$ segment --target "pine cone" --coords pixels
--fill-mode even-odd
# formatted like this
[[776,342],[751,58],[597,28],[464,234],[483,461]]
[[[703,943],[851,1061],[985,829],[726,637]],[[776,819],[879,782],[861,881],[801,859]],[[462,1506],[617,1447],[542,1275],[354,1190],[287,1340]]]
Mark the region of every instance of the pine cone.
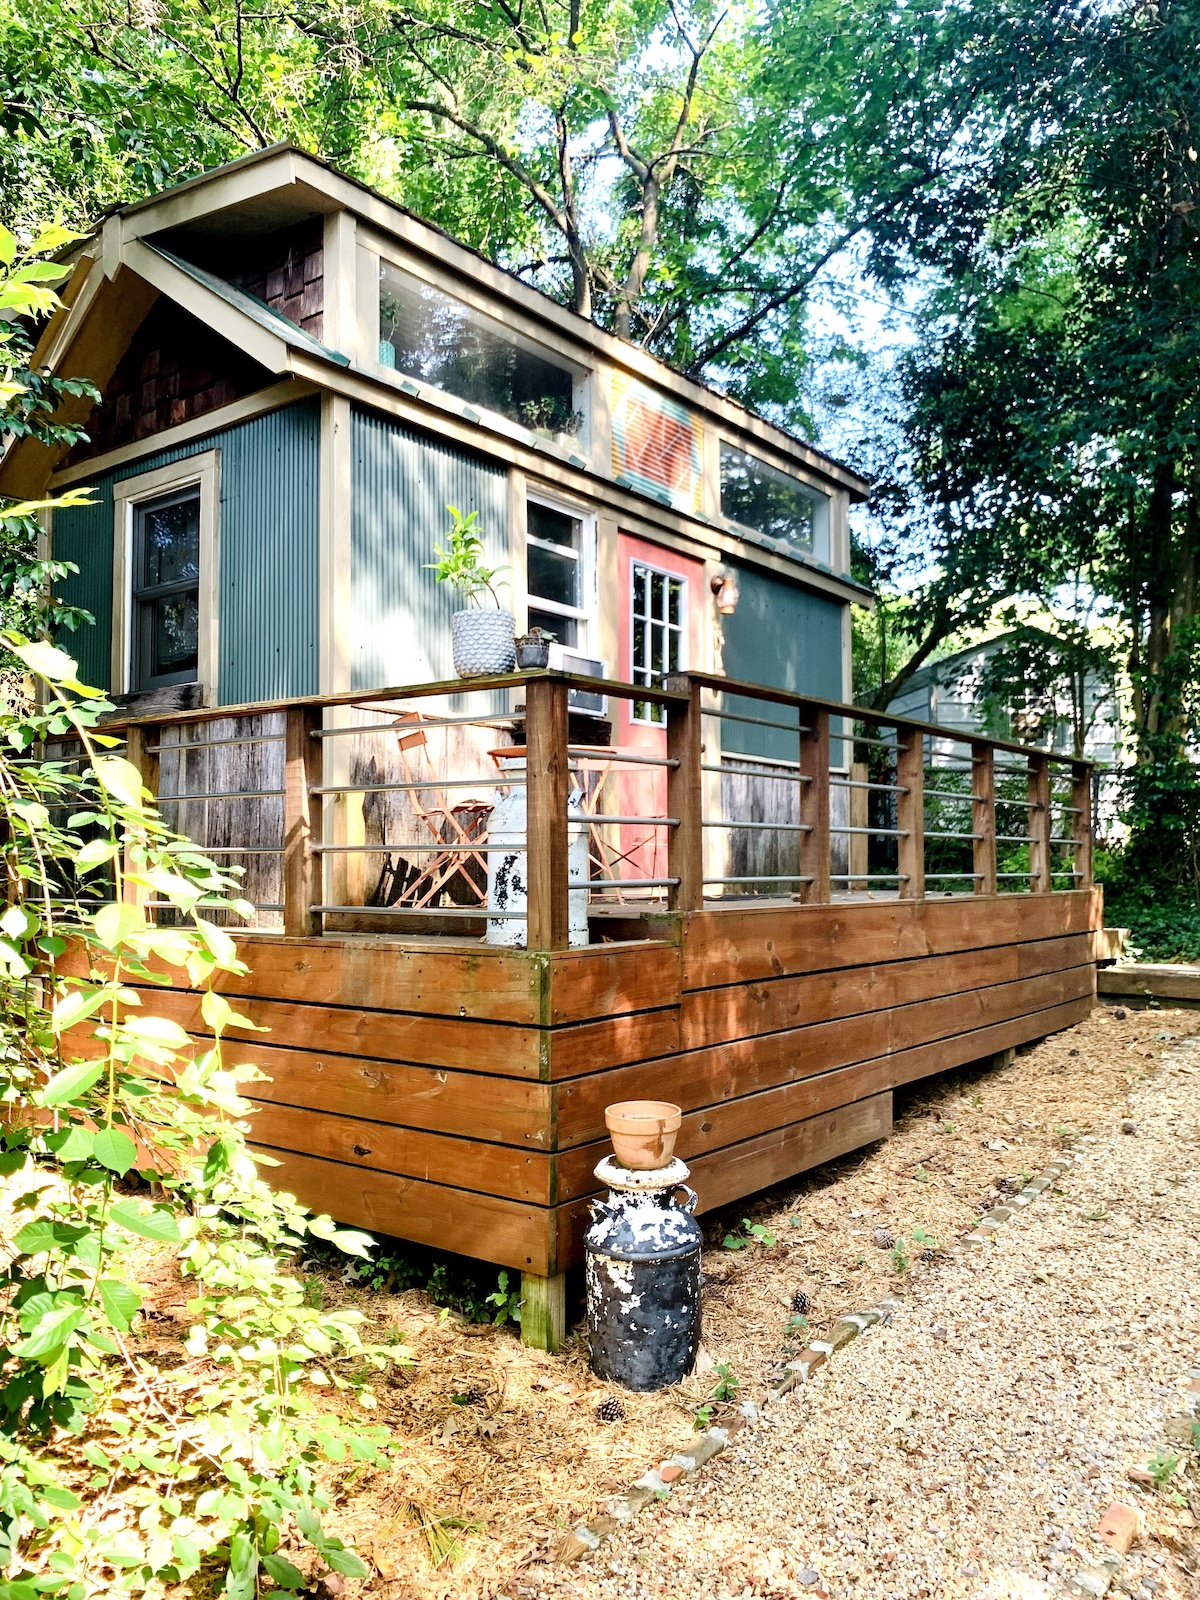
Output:
[[803,1290],[799,1290],[792,1296],[791,1307],[793,1312],[800,1315],[806,1316],[811,1308],[811,1296]]
[[615,1396],[609,1396],[596,1407],[596,1416],[601,1422],[614,1423],[624,1420],[626,1414],[622,1402]]
[[873,1230],[872,1241],[879,1249],[890,1250],[895,1245],[895,1239],[891,1232],[883,1225]]

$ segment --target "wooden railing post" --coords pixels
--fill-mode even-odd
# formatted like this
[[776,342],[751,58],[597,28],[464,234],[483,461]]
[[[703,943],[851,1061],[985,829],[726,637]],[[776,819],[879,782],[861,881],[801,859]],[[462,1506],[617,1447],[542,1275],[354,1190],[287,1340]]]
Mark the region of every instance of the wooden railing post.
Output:
[[997,893],[995,778],[994,749],[989,743],[978,741],[971,744],[973,806],[972,811],[973,852],[974,890],[977,894],[993,895]]
[[680,881],[671,890],[670,909],[686,913],[702,909],[704,860],[701,685],[683,676],[667,680],[666,687],[687,690],[688,700],[667,705],[667,756],[679,763],[667,772],[667,814],[678,819],[678,826],[668,830],[668,875]]
[[323,769],[323,741],[313,735],[323,727],[321,707],[305,706],[287,710],[285,717],[284,837],[283,873],[284,933],[297,938],[320,932],[320,921],[310,908],[322,902],[322,856],[313,848],[322,841],[323,798],[311,790],[321,785]]
[[899,728],[897,732],[896,778],[899,791],[897,795],[897,869],[899,876],[899,898],[923,898],[925,893],[924,824],[924,736],[915,728]]
[[568,841],[568,684],[556,678],[537,678],[526,683],[527,805],[527,860],[528,900],[527,949],[556,950],[567,948],[569,940]]
[[1029,802],[1030,874],[1030,887],[1033,892],[1048,893],[1051,889],[1051,849],[1049,841],[1052,831],[1050,776],[1050,765],[1046,756],[1032,755],[1028,759],[1028,776],[1027,797]]
[[[160,731],[156,726],[132,725],[126,731],[126,758],[140,773],[143,786],[157,799],[159,791],[160,763],[157,747],[160,743]],[[139,869],[132,861],[130,845],[126,844],[123,862],[124,883],[123,899],[131,904],[144,905],[149,895],[143,886],[129,882],[129,875]]]
[[1074,856],[1073,865],[1077,872],[1073,882],[1075,888],[1089,888],[1093,880],[1092,770],[1087,764],[1077,763],[1072,765],[1072,789]]
[[800,834],[799,871],[812,880],[799,886],[802,900],[807,903],[827,903],[830,899],[830,739],[829,713],[822,708],[801,705],[800,710],[801,723],[809,730],[799,735],[799,765],[801,778],[809,780],[800,784],[800,820],[809,830]]

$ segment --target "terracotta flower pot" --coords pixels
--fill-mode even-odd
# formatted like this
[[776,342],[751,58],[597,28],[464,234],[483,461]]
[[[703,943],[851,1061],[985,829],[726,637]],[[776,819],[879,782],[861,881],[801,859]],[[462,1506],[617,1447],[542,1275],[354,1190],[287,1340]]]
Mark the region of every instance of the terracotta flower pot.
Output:
[[615,1104],[606,1108],[605,1119],[618,1164],[629,1170],[654,1170],[665,1166],[672,1160],[677,1133],[681,1123],[682,1113],[679,1106],[667,1102],[651,1101],[632,1101]]

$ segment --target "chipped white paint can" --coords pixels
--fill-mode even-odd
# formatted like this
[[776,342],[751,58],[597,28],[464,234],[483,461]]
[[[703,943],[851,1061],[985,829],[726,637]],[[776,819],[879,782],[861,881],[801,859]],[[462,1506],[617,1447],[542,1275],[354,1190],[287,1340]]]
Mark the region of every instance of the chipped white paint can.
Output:
[[[527,819],[527,787],[520,781],[496,802],[489,819],[488,844],[505,848],[489,850],[487,905],[490,916],[487,924],[486,943],[514,948],[525,948],[527,937],[528,882],[526,847]],[[583,796],[577,785],[572,786],[568,799],[568,876],[569,890],[569,944],[571,948],[588,946],[588,821],[580,807]],[[526,775],[525,751],[493,752],[503,776],[524,781]]]
[[636,1391],[654,1391],[681,1380],[693,1369],[700,1340],[700,1268],[702,1235],[693,1215],[698,1197],[685,1183],[690,1171],[679,1159],[655,1171],[634,1171],[620,1167],[610,1156],[595,1169],[595,1176],[608,1187],[608,1199],[591,1202],[594,1220],[584,1237],[590,1363],[594,1373]]

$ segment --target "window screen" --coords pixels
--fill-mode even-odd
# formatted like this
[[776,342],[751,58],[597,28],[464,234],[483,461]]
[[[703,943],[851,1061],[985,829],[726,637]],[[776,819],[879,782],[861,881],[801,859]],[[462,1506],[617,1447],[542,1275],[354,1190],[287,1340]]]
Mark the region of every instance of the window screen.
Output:
[[388,262],[380,262],[380,362],[468,402],[492,410],[544,437],[576,436],[582,423],[582,414],[574,409],[574,376],[571,370],[521,346],[497,325],[468,306]]
[[[632,683],[647,686],[658,686],[665,676],[681,670],[683,659],[684,605],[685,580],[634,561],[632,568]],[[636,700],[632,704],[633,721],[660,724],[665,722],[665,710],[662,706]]]
[[133,649],[132,687],[139,690],[195,681],[198,673],[200,542],[200,492],[195,487],[135,506],[134,518]]
[[777,541],[828,562],[828,499],[763,460],[722,442],[720,456],[722,514],[771,539]]

